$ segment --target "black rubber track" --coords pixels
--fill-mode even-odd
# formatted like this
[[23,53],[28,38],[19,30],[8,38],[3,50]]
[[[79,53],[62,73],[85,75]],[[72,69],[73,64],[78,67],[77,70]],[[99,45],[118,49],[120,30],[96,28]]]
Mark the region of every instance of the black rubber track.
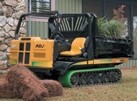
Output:
[[85,72],[75,73],[71,78],[71,83],[73,87],[82,86],[92,85],[101,84],[115,83],[119,82],[122,76],[122,74],[120,70],[118,69],[111,69],[113,70],[97,71],[89,72]]

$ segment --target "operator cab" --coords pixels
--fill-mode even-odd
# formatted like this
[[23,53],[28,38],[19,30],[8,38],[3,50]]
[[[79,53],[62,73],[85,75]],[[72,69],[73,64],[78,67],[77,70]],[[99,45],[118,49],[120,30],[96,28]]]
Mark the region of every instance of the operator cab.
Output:
[[94,22],[95,16],[94,14],[89,14],[85,13],[87,14],[63,14],[59,17],[58,18],[54,17],[51,17],[49,20],[49,38],[54,39],[58,44],[58,56],[57,60],[72,61],[77,61],[86,60],[91,57],[92,52],[88,53],[90,49],[91,50],[92,50],[91,47],[87,47],[89,46],[93,46],[88,44],[92,44],[92,37],[94,36],[90,34],[92,34],[91,30],[93,23],[91,22]]

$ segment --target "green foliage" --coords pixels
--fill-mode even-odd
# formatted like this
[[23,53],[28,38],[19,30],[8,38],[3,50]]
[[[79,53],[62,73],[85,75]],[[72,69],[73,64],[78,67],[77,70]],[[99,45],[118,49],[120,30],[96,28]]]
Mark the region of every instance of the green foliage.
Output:
[[124,26],[121,22],[113,19],[109,20],[108,20],[104,18],[99,18],[97,22],[98,22],[98,30],[100,35],[107,37],[113,38],[117,38],[121,37],[121,36]]

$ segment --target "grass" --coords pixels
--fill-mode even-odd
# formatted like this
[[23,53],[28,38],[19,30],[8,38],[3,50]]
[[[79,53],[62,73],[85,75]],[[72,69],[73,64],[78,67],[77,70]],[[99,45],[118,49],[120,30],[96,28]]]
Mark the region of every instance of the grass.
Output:
[[[85,87],[69,88],[64,88],[64,92],[63,96],[53,97],[49,98],[45,98],[45,101],[136,101],[137,99],[137,68],[133,68],[135,69],[122,69],[122,73],[123,75],[122,80],[118,83],[114,84],[100,85],[91,86]],[[15,99],[1,99],[0,101],[21,101],[23,100]]]

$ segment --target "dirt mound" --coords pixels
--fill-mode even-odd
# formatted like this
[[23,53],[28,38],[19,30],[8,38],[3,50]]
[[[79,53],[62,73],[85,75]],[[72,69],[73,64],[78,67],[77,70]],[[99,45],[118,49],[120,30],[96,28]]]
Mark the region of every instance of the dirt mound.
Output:
[[63,94],[62,93],[62,89],[63,89],[61,85],[56,81],[50,80],[45,80],[43,81],[37,78],[29,69],[25,67],[20,65],[16,65],[16,66],[11,67],[7,73],[4,80],[3,78],[0,83],[0,98],[21,98],[25,101],[42,101],[43,99],[43,97],[51,96],[55,96]]
[[46,88],[48,89],[49,95],[50,96],[59,96],[63,94],[63,89],[62,85],[58,82],[53,80],[41,80],[41,81]]

